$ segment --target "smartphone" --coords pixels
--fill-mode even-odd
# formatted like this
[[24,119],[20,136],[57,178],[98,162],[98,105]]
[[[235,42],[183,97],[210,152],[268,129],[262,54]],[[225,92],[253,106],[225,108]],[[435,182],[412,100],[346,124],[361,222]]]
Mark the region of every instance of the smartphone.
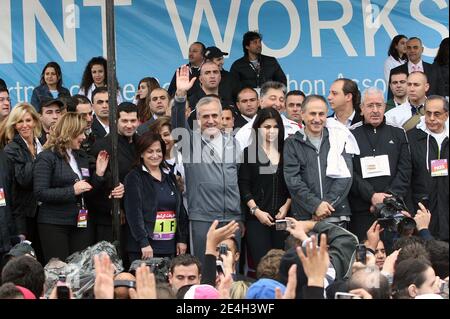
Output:
[[357,295],[349,293],[343,292],[336,292],[335,295],[335,299],[359,299],[361,298]]
[[58,281],[57,284],[57,299],[70,299],[70,290],[66,282],[66,276],[64,275],[59,275]]
[[224,273],[223,262],[220,260],[216,260],[216,267],[217,275],[224,275]]
[[356,246],[356,261],[361,263],[366,264],[366,258],[367,250],[365,246],[366,245],[360,244]]
[[219,258],[221,255],[225,255],[226,257],[228,250],[228,246],[225,244],[220,244],[219,247]]
[[275,227],[277,231],[282,230],[287,230],[288,225],[288,221],[285,219],[281,219],[283,220],[276,220],[275,223]]

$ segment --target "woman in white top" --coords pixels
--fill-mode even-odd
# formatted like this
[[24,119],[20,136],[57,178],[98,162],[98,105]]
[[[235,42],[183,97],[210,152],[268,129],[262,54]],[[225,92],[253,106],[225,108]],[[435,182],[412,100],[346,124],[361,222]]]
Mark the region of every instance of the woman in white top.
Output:
[[384,74],[387,86],[389,84],[390,70],[407,62],[406,49],[406,43],[408,39],[405,35],[400,34],[394,37],[391,42],[388,52],[388,57],[384,63]]
[[[100,56],[98,57],[93,57],[88,63],[84,71],[78,94],[86,96],[92,103],[92,93],[96,88],[101,87],[107,87],[107,60]],[[115,79],[118,88],[117,93],[117,105],[123,102],[118,83],[117,79]]]

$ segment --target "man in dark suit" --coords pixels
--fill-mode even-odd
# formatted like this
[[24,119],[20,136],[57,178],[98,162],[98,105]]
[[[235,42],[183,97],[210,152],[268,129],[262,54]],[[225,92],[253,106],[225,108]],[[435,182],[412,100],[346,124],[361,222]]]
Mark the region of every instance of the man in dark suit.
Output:
[[92,100],[93,104],[92,104],[94,111],[95,115],[95,119],[93,121],[91,126],[92,132],[96,138],[102,138],[109,134],[109,116],[108,89],[105,87],[99,87],[94,90],[92,94]]
[[259,108],[259,99],[258,94],[256,90],[250,87],[245,87],[238,93],[237,98],[236,105],[239,112],[235,112],[235,128],[240,128],[244,126],[253,119],[257,112]]
[[338,121],[345,125],[348,128],[362,120],[360,105],[361,95],[356,82],[345,78],[335,80],[331,86],[329,95],[328,96],[328,101],[330,106],[334,112],[330,117],[334,117]]
[[[424,48],[421,39],[417,37],[411,37],[407,42],[407,50],[408,62],[391,70],[391,75],[395,71],[401,70],[409,74],[413,72],[419,71],[425,73],[428,79],[430,87],[428,91],[428,95],[433,95],[436,85],[436,75],[434,69],[432,65],[422,60],[422,56]],[[393,99],[393,94],[389,87],[388,95],[388,99]]]

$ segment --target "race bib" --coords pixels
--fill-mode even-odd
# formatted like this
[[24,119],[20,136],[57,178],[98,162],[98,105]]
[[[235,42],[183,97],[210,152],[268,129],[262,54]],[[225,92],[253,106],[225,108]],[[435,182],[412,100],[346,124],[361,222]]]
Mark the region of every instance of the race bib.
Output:
[[432,160],[431,163],[431,176],[434,177],[448,176],[448,164],[447,159],[442,159],[438,160]]
[[388,155],[381,155],[379,156],[373,156],[365,157],[360,159],[362,172],[362,176],[364,179],[369,178],[381,176],[390,176],[390,170],[389,159]]
[[77,219],[77,227],[80,228],[87,228],[88,214],[88,210],[82,209],[80,209],[79,212]]
[[0,207],[6,206],[6,202],[4,190],[3,188],[0,188]]
[[176,226],[176,216],[174,211],[162,211],[157,213],[154,230],[153,234],[151,238],[154,240],[171,240],[175,238]]

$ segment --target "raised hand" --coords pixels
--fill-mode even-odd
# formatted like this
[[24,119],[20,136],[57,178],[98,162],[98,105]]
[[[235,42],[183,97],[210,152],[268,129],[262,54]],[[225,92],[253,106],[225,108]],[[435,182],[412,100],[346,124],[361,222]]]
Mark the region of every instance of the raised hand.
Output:
[[190,70],[189,66],[185,65],[183,65],[177,70],[176,75],[176,88],[177,86],[176,96],[180,97],[185,96],[186,96],[187,93],[192,87],[197,78],[195,77],[190,80],[189,78]]
[[155,277],[153,273],[151,273],[150,268],[143,263],[136,270],[136,289],[132,288],[129,289],[129,294],[131,299],[157,299],[156,284]]
[[97,176],[103,176],[105,172],[108,165],[109,159],[109,155],[105,150],[101,150],[103,151],[100,151],[97,157],[96,164],[96,172]]
[[94,289],[94,293],[95,299],[114,299],[114,267],[110,260],[109,256],[104,253],[103,254],[94,256],[95,278]]

